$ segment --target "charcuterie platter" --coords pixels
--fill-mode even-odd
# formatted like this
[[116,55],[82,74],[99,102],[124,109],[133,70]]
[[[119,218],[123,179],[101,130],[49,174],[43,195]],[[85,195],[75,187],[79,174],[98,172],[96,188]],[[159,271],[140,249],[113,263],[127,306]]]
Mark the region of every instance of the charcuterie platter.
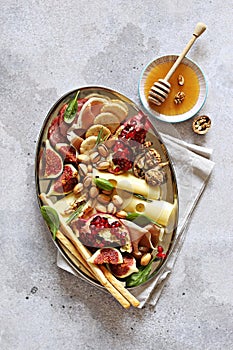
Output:
[[165,265],[171,251],[176,232],[178,213],[178,196],[174,170],[166,148],[160,136],[146,115],[130,99],[116,91],[103,87],[83,87],[67,93],[56,102],[46,117],[38,140],[36,162],[36,183],[40,209],[49,229],[54,242],[66,260],[78,273],[80,277],[97,286],[106,289],[126,308],[140,305],[130,290],[144,283],[148,283]]

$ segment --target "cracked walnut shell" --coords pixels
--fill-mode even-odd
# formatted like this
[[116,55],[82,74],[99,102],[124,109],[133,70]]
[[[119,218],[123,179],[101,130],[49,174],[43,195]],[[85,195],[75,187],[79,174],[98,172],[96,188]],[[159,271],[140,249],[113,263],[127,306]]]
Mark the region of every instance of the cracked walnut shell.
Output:
[[194,132],[198,134],[206,134],[210,128],[211,126],[211,120],[208,116],[204,115],[203,116],[199,116],[195,118],[194,119],[192,126]]

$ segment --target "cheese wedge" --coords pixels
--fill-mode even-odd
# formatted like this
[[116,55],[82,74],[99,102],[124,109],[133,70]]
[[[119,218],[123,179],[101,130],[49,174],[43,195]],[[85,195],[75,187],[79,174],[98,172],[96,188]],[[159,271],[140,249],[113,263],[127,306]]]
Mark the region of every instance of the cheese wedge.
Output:
[[137,178],[133,175],[129,173],[124,174],[116,175],[110,173],[97,170],[94,169],[93,174],[94,177],[104,178],[105,180],[112,181],[116,189],[124,190],[129,192],[132,193],[140,194],[148,199],[159,199],[160,197],[160,187],[158,186],[149,186],[143,179]]
[[170,221],[173,219],[174,215],[173,213],[175,209],[175,205],[165,201],[159,200],[161,201],[158,201],[154,200],[150,202],[147,202],[134,197],[131,197],[131,199],[123,209],[127,212],[142,214],[147,216],[158,223],[166,227],[166,226],[170,226]]

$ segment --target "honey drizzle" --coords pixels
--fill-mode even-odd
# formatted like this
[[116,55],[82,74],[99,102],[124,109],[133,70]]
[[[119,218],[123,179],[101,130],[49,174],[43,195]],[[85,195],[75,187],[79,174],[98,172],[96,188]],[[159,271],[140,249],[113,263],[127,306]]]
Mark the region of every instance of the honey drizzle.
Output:
[[[182,63],[178,67],[175,72],[170,79],[169,82],[171,85],[171,90],[166,100],[160,106],[150,103],[150,107],[157,112],[168,116],[172,116],[182,114],[187,112],[194,107],[198,99],[200,88],[198,78],[194,70],[190,67]],[[164,78],[169,70],[173,64],[173,62],[164,62],[156,66],[151,70],[146,79],[144,87],[144,94],[148,100],[149,92],[154,82],[158,81],[159,78]],[[180,104],[174,104],[174,97],[179,91],[183,91],[185,93],[185,97],[184,101]],[[180,86],[178,83],[178,76],[181,74],[184,78],[184,85]]]

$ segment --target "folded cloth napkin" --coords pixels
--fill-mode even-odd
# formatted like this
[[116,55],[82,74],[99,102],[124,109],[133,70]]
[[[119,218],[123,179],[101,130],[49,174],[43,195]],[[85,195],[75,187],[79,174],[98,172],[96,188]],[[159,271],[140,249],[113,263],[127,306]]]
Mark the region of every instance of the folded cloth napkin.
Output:
[[[175,243],[172,251],[164,267],[156,277],[141,286],[131,289],[132,294],[140,300],[140,307],[142,307],[146,304],[155,305],[159,299],[164,285],[173,268],[183,243],[188,223],[194,209],[206,185],[215,163],[209,159],[213,151],[210,149],[185,142],[179,139],[166,134],[160,134],[168,150],[169,155],[175,171],[178,189],[179,205],[179,217]],[[57,258],[57,266],[77,276],[78,276],[77,272],[69,265],[58,251]]]

